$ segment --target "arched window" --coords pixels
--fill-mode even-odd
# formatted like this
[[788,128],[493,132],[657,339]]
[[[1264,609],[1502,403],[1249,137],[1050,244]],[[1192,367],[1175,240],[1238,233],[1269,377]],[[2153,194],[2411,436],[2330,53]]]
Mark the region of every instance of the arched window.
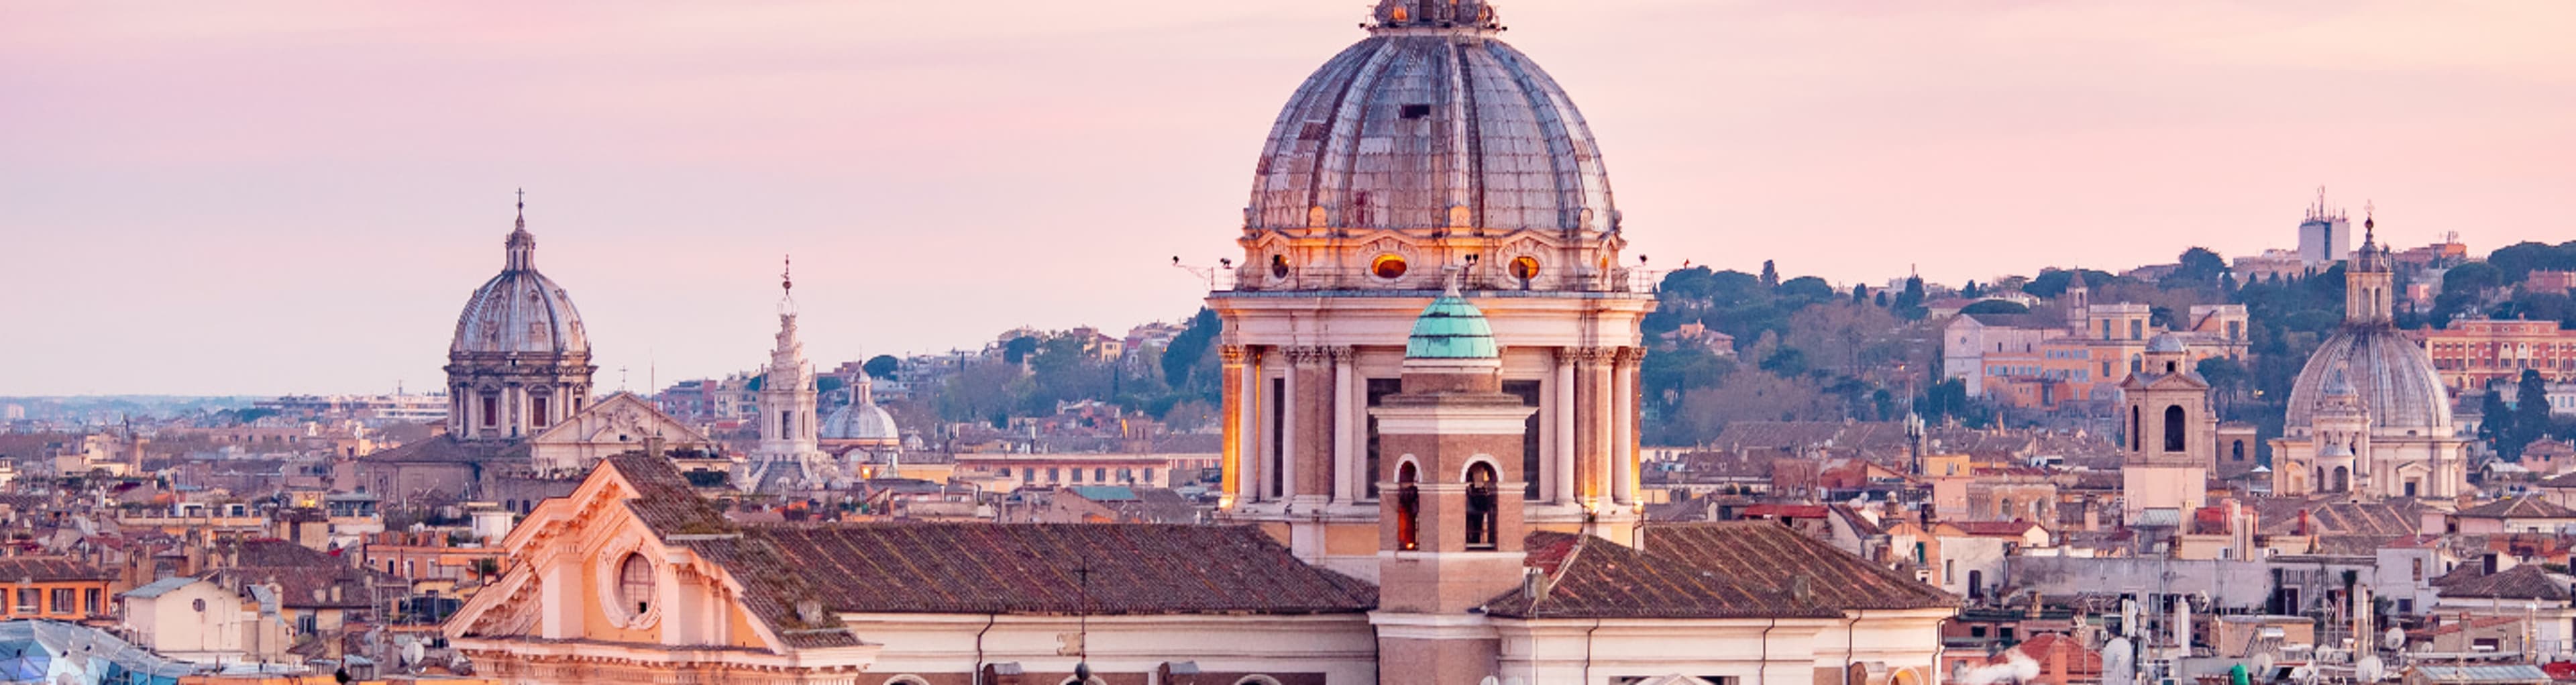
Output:
[[1280,681],[1274,678],[1264,675],[1248,675],[1236,681],[1234,685],[1281,685]]
[[916,675],[905,674],[892,677],[884,681],[884,685],[930,685],[928,681]]
[[1467,486],[1465,546],[1471,550],[1489,550],[1497,548],[1497,476],[1491,463],[1479,462],[1469,467],[1466,477]]
[[2237,440],[2232,442],[2232,461],[2244,461],[2245,457],[2245,444],[2243,440]]
[[2186,447],[2186,411],[2178,405],[2170,405],[2164,413],[2164,423],[2163,428],[2165,452],[2183,452]]
[[2143,439],[2141,415],[2138,407],[2133,406],[2131,420],[2128,433],[2128,438],[2133,452],[2143,451]]
[[2347,467],[2338,466],[2334,470],[2333,490],[2337,492],[2345,492],[2350,490],[2350,473]]
[[1408,462],[1398,465],[1396,504],[1397,512],[1397,539],[1399,550],[1419,550],[1419,474],[1415,464]]

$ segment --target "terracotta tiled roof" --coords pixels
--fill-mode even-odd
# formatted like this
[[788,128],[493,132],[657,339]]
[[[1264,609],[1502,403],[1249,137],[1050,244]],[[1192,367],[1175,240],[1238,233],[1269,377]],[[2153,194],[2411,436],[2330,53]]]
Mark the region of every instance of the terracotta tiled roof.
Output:
[[2520,618],[2505,616],[2473,617],[2465,621],[2455,621],[2417,631],[2411,631],[2412,635],[2422,638],[2427,638],[2461,632],[2465,630],[2491,628],[2520,622]]
[[404,444],[396,448],[374,452],[358,458],[364,462],[395,463],[453,463],[497,460],[505,457],[528,458],[528,449],[524,442],[477,443],[463,442],[444,435]]
[[1306,565],[1266,535],[1251,527],[1132,524],[997,524],[971,523],[873,523],[804,527],[758,527],[751,536],[775,545],[787,566],[782,571],[800,576],[830,608],[842,612],[1076,614],[1304,614],[1365,612],[1376,607],[1376,590],[1365,582]]
[[2497,519],[2520,518],[2576,518],[2576,511],[2533,496],[2523,496],[2497,500],[2459,511],[2454,516],[2468,518],[2490,518]]
[[1952,521],[1939,524],[1956,529],[1966,535],[1978,537],[2003,537],[2018,538],[2024,536],[2033,528],[2039,528],[2038,524],[2026,521]]
[[113,580],[116,575],[79,561],[60,557],[16,556],[12,557],[0,557],[0,583],[12,583],[24,580],[39,582],[80,580]]
[[1539,618],[1614,618],[1840,617],[1848,609],[1893,609],[1956,606],[1956,598],[1771,521],[1656,525],[1645,527],[1646,544],[1643,551],[1591,537],[1540,531],[1528,537],[1529,563],[1548,578],[1543,588],[1522,587],[1490,602],[1485,609],[1493,615]]
[[2417,533],[2421,527],[2421,506],[2412,502],[2394,501],[2361,503],[2276,497],[2257,497],[2246,501],[2260,516],[2261,533],[2267,535],[2294,535],[2300,525],[2302,511],[2306,513],[2309,535],[2355,534],[2397,536]]
[[[2101,655],[2098,651],[2087,649],[2077,641],[2064,635],[2053,633],[2044,633],[2028,639],[2012,649],[2040,664],[2045,668],[2052,664],[2051,653],[2058,652],[2065,656],[2066,675],[2100,675],[2103,667]],[[2000,654],[1989,660],[1998,664],[2007,658]]]
[[2538,565],[2523,565],[2495,573],[2450,583],[2439,588],[2438,594],[2443,597],[2494,599],[2522,599],[2564,602],[2571,597],[2565,583],[2553,577]]

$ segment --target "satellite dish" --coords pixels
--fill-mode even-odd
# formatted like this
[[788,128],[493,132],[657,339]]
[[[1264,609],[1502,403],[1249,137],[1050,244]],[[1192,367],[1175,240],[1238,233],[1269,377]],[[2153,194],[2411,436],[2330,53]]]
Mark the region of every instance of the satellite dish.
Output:
[[2125,637],[2116,637],[2106,643],[2101,652],[2103,685],[2131,685],[2134,668],[2134,650],[2129,639]]
[[2265,677],[2275,668],[2275,661],[2273,655],[2267,652],[2256,655],[2253,661],[2253,670],[2258,678]]
[[2390,650],[2402,649],[2405,645],[2405,634],[2400,628],[2390,627],[2385,632],[2381,641],[2382,648]]
[[2386,673],[2381,660],[2374,654],[2365,654],[2358,659],[2355,664],[2355,678],[2362,682],[2375,682],[2382,679]]
[[415,641],[404,644],[402,650],[403,664],[407,666],[421,663],[425,656],[425,649],[422,643]]

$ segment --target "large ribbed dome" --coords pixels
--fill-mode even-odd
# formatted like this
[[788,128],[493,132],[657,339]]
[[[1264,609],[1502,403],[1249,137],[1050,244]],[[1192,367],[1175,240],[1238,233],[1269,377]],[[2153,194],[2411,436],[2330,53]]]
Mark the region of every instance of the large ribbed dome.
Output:
[[1264,147],[1246,217],[1247,230],[1332,227],[1350,229],[1611,230],[1617,222],[1606,172],[1585,120],[1556,82],[1523,54],[1495,38],[1500,29],[1490,6],[1480,0],[1381,0],[1368,37],[1341,53],[1308,78],[1284,107]]
[[2385,434],[2389,431],[2417,431],[2426,436],[2449,436],[2453,431],[2449,397],[2428,353],[2394,328],[2383,325],[2346,325],[2318,347],[2297,378],[2288,405],[2287,424],[2290,429],[2311,428],[2316,413],[2329,393],[2329,386],[2349,385],[2349,390],[2367,412],[2375,433]]
[[534,240],[521,217],[515,230],[505,240],[506,258],[504,270],[476,290],[460,314],[450,354],[524,354],[587,355],[589,351],[581,317],[565,291],[535,269],[533,262]]

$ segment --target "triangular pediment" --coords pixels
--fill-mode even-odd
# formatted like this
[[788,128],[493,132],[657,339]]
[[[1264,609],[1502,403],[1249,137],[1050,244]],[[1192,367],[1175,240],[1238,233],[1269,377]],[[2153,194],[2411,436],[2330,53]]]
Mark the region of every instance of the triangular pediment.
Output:
[[648,401],[628,392],[619,392],[592,404],[572,416],[532,437],[529,442],[539,446],[584,443],[630,443],[639,445],[651,438],[658,438],[668,445],[709,444],[713,441],[700,431],[661,412]]

